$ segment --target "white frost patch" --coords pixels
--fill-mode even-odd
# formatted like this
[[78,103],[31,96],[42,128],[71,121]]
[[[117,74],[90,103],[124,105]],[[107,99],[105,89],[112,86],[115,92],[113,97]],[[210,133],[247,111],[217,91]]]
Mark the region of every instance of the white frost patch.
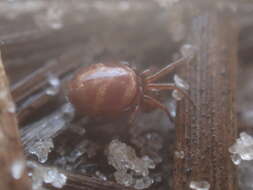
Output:
[[118,140],[113,140],[109,145],[107,153],[108,163],[113,166],[116,170],[114,174],[116,181],[120,184],[127,186],[131,186],[135,188],[136,189],[144,189],[149,187],[153,184],[154,180],[149,176],[149,169],[154,169],[155,167],[155,163],[147,156],[140,158],[136,156],[135,150],[131,147],[123,143]]
[[253,160],[253,137],[245,132],[241,132],[243,133],[240,133],[240,136],[236,141],[230,148],[229,146],[229,152],[232,154],[231,158],[235,165],[239,165],[242,159],[248,161]]
[[185,151],[175,151],[175,154],[176,158],[183,159],[185,155],[184,152]]
[[24,172],[25,166],[25,165],[23,160],[15,160],[11,166],[11,174],[14,179],[18,179],[17,180],[21,178]]
[[52,185],[53,187],[57,188],[61,188],[66,184],[67,180],[67,179],[66,175],[58,171],[56,168],[46,167],[39,165],[36,163],[28,160],[27,165],[32,171],[29,174],[29,175],[32,179],[32,189],[34,190],[43,189],[43,183],[47,183]]
[[58,188],[62,188],[65,184],[67,180],[66,174],[65,176],[63,173],[58,172],[58,170],[54,168],[50,169],[48,168],[45,170],[47,170],[43,176],[44,178],[44,182],[47,183],[51,184],[55,187]]
[[[177,75],[175,73],[173,80],[174,78],[174,82],[177,88],[184,90],[188,90],[189,88],[189,84],[187,83],[181,78]],[[177,90],[173,90],[172,95],[172,96],[175,100],[179,101],[185,96],[182,93]]]
[[107,181],[107,177],[102,173],[100,171],[96,171],[95,175],[100,179],[104,181]]
[[174,81],[176,86],[181,89],[184,90],[188,90],[189,88],[189,84],[185,82],[185,81],[176,74],[174,76]]
[[10,113],[15,113],[16,111],[16,107],[14,103],[13,102],[9,102],[9,104],[7,106],[7,111]]
[[180,52],[181,50],[181,53],[182,55],[190,60],[195,56],[197,50],[198,49],[190,44],[186,44],[182,46]]
[[58,94],[60,90],[60,86],[61,84],[60,79],[56,76],[52,74],[49,74],[48,77],[48,82],[50,85],[50,87],[46,89],[46,94],[52,96],[54,96]]
[[206,181],[191,181],[189,186],[191,189],[198,190],[209,190],[210,188],[210,184]]
[[32,146],[30,147],[29,152],[30,153],[36,155],[40,163],[45,163],[47,161],[48,157],[48,155],[54,147],[54,146],[53,142],[51,138],[47,139],[43,139],[43,140],[41,139]]

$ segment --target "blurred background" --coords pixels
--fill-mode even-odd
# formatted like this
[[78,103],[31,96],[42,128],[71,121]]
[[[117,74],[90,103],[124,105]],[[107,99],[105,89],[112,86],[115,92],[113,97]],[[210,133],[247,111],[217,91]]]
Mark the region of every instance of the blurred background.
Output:
[[[173,162],[175,133],[174,126],[161,111],[155,111],[144,115],[140,115],[137,123],[128,135],[124,135],[126,129],[124,117],[119,121],[104,124],[91,123],[77,114],[73,116],[74,112],[72,107],[67,104],[66,91],[66,83],[78,69],[79,67],[105,61],[116,60],[126,61],[138,70],[142,71],[147,68],[157,70],[180,57],[180,47],[185,44],[191,17],[198,11],[195,7],[200,1],[191,1],[187,3],[176,0],[105,0],[0,0],[0,45],[3,61],[9,78],[14,99],[17,105],[17,110],[20,126],[21,135],[27,157],[32,160],[39,160],[47,165],[56,166],[67,171],[83,175],[94,176],[103,180],[115,181],[120,184],[126,185],[139,189],[151,188],[158,189],[168,189],[172,179],[171,175]],[[239,27],[238,52],[239,63],[238,67],[237,110],[240,132],[245,131],[252,135],[253,118],[253,2],[249,0],[225,1],[212,1],[219,11],[229,11],[236,15],[235,19]],[[134,170],[127,174],[115,173],[116,168],[108,165],[108,153],[104,153],[109,143],[114,143],[127,154],[131,151],[124,146],[131,146],[137,153],[139,161],[143,163],[144,156],[148,156],[152,162],[144,162],[148,165],[143,166],[143,171],[151,170],[147,178],[138,176]],[[241,189],[246,190],[253,189],[253,163],[249,161],[241,164],[238,168]],[[160,97],[170,109],[175,115],[175,101],[165,94]],[[91,132],[85,130],[89,126],[94,126]],[[175,152],[179,157],[184,156],[179,152]],[[114,163],[120,158],[112,158]],[[166,79],[172,80],[173,75]],[[111,141],[117,138],[121,141]],[[152,170],[153,164],[157,169]],[[48,125],[52,128],[47,131]],[[107,135],[100,137],[102,133]],[[41,152],[41,146],[45,151]],[[133,160],[131,164],[137,164]],[[186,10],[186,6],[191,8]],[[55,120],[51,118],[59,118]]]

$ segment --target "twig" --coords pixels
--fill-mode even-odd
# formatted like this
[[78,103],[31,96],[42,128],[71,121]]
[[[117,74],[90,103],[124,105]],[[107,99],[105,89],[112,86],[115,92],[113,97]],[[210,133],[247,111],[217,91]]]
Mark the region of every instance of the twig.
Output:
[[[40,110],[40,108],[58,98],[56,96],[52,96],[47,94],[46,89],[50,86],[48,82],[48,74],[51,74],[59,78],[62,87],[64,88],[65,83],[69,80],[71,76],[76,70],[79,67],[85,62],[84,54],[85,50],[77,46],[66,52],[59,57],[58,57],[56,62],[49,63],[28,76],[19,82],[13,85],[11,89],[15,100],[18,104],[17,115],[20,123],[22,123],[32,114],[34,114]],[[89,55],[86,57],[90,57]]]
[[67,172],[65,173],[68,178],[66,185],[64,186],[62,190],[134,190],[131,188],[122,186],[113,182],[100,180],[95,178],[68,173]]
[[188,42],[197,48],[195,60],[190,64],[182,68],[182,74],[189,83],[191,88],[190,95],[197,107],[196,111],[187,100],[179,103],[176,120],[176,151],[183,151],[184,158],[175,157],[174,174],[174,189],[182,190],[189,189],[190,182],[195,181],[206,181],[211,185],[210,189],[221,190],[233,190],[237,189],[236,180],[236,174],[228,150],[229,146],[234,142],[237,132],[237,121],[234,104],[235,100],[236,69],[237,65],[237,52],[238,30],[235,20],[232,14],[217,11],[210,8],[199,11],[199,13],[193,17],[189,34]]
[[26,174],[25,163],[19,136],[15,114],[15,107],[10,94],[7,77],[6,77],[4,69],[1,58],[0,59],[0,146],[0,164],[1,168],[0,173],[0,189],[7,190],[29,190],[30,185]]
[[[124,186],[108,180],[105,181],[101,179],[97,179],[96,177],[90,177],[85,175],[81,175],[69,172],[69,171],[50,166],[42,165],[33,161],[29,161],[28,160],[27,165],[33,175],[33,180],[37,182],[41,180],[41,186],[45,186],[47,189],[54,190],[58,190],[59,188],[60,187],[55,187],[54,183],[53,184],[46,182],[48,183],[42,183],[45,182],[45,178],[53,177],[49,173],[49,171],[52,170],[59,174],[57,178],[54,175],[54,181],[51,182],[63,182],[60,184],[62,185],[61,190],[133,190],[133,188],[127,187]],[[63,175],[66,180],[62,181],[62,177]]]
[[69,127],[69,122],[72,118],[74,113],[71,113],[66,109],[70,109],[69,104],[65,104],[53,113],[42,119],[30,125],[25,126],[25,127],[20,130],[22,143],[23,143],[25,154],[28,154],[29,149],[37,142],[41,139],[45,139],[54,138],[60,133],[65,130]]
[[18,107],[17,111],[17,115],[19,123],[23,124],[29,117],[39,112],[40,108],[49,103],[52,102],[58,98],[55,96],[47,95],[46,91],[45,90],[43,91],[31,96],[24,102]]
[[73,71],[82,64],[81,59],[80,61],[80,56],[83,55],[83,49],[79,47],[74,47],[76,48],[72,48],[72,51],[68,50],[65,55],[61,55],[58,59],[52,62],[50,62],[41,68],[34,72],[29,75],[19,82],[11,86],[12,95],[16,102],[18,102],[28,97],[33,94],[37,90],[42,88],[48,84],[47,79],[49,72],[57,77],[60,77],[65,74]]

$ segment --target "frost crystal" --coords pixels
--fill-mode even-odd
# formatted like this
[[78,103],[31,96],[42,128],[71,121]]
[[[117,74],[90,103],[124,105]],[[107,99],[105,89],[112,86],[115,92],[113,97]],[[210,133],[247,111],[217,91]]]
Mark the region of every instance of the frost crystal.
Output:
[[65,7],[61,6],[61,4],[57,3],[52,3],[49,8],[47,8],[44,13],[36,16],[38,17],[35,17],[35,23],[42,29],[49,28],[54,30],[58,30],[62,28],[64,26],[63,19],[64,14],[66,10],[65,11]]
[[250,161],[248,160],[253,160],[253,137],[246,133],[247,132],[244,132],[240,133],[240,136],[233,145],[229,148],[229,152],[233,154],[232,159],[232,160],[237,166],[240,162],[240,159]]
[[[161,151],[163,147],[163,137],[159,134],[155,132],[149,132],[147,133],[142,135],[138,135],[132,138],[131,141],[138,149],[141,155],[146,155],[150,156],[147,158],[151,158],[152,162],[153,162],[156,164],[158,164],[162,162],[163,158],[161,155]],[[150,122],[149,118],[148,120],[140,120],[142,121],[141,124],[143,127],[147,127],[147,125],[152,125],[152,123],[156,124],[154,121]]]
[[113,174],[117,182],[126,186],[132,186],[137,189],[144,189],[148,187],[153,183],[153,179],[148,176],[149,174],[149,169],[154,169],[155,165],[153,161],[147,156],[145,156],[141,158],[137,157],[134,149],[124,143],[123,143],[118,140],[114,140],[109,144],[107,155],[109,164],[113,166],[117,171]]
[[59,172],[56,168],[44,167],[35,163],[36,162],[28,161],[27,164],[28,167],[33,170],[29,173],[30,178],[31,176],[32,178],[32,189],[35,190],[40,190],[44,189],[43,187],[43,183],[49,183],[56,188],[61,188],[66,184],[67,178],[65,175],[65,174]]
[[52,139],[40,139],[39,141],[35,143],[31,148],[30,146],[29,153],[36,155],[39,161],[39,162],[44,163],[46,162],[48,158],[48,154],[50,153],[52,148],[54,148],[54,145]]
[[51,169],[47,168],[45,173],[43,177],[44,177],[44,181],[45,183],[49,183],[53,185],[54,187],[58,188],[62,188],[66,182],[67,178],[64,174],[58,172],[58,170],[54,168]]
[[177,87],[183,90],[188,90],[189,88],[189,84],[188,84],[181,78],[177,75],[175,73],[174,77],[174,81],[176,86]]
[[71,119],[74,117],[75,110],[73,106],[71,105],[73,104],[68,103],[64,105],[63,105],[61,110],[63,115],[64,116]]
[[77,159],[84,154],[88,152],[87,151],[89,145],[89,141],[87,140],[83,140],[80,144],[79,143],[77,147],[75,147],[75,148],[70,154],[67,158],[67,161],[71,163],[77,162],[76,161]]
[[49,84],[56,87],[60,85],[60,81],[59,78],[51,74],[49,74],[48,79]]
[[[46,153],[45,154],[46,158],[49,150],[50,151],[53,147],[53,143],[50,137],[54,137],[55,135],[56,134],[65,129],[69,126],[70,122],[73,118],[75,113],[74,109],[70,103],[68,103],[63,105],[60,109],[48,116],[44,118],[39,121],[25,127],[23,131],[21,136],[23,144],[25,144],[26,150],[27,151],[33,154],[37,155],[37,154],[41,156],[40,151],[41,147],[44,147],[41,151]],[[31,140],[29,140],[32,134],[38,134]],[[50,134],[48,133],[48,129],[50,129]],[[43,152],[42,157],[44,157],[44,153]],[[38,142],[38,139],[42,139],[40,140]],[[29,150],[27,150],[28,148],[29,146]],[[41,159],[44,160],[44,158]],[[43,150],[46,149],[45,151]]]
[[11,166],[11,173],[13,178],[16,179],[20,179],[22,176],[24,172],[25,166],[25,164],[23,160],[15,160]]
[[114,172],[114,176],[116,181],[121,184],[127,186],[127,187],[130,186],[134,183],[133,175],[131,174],[129,174],[124,171],[123,171],[117,170],[119,171]]
[[47,21],[49,26],[53,29],[61,29],[63,26],[62,18],[63,16],[63,9],[62,11],[59,7],[55,6],[56,7],[52,7],[48,9],[47,14]]
[[173,98],[173,100],[169,102],[168,106],[171,116],[175,118],[176,116],[176,102]]
[[147,188],[152,185],[154,181],[153,180],[153,179],[148,176],[146,176],[142,178],[136,180],[134,187],[136,189],[143,189]]
[[[177,87],[183,90],[187,90],[189,89],[189,85],[181,78],[177,75],[175,73],[174,77],[174,81],[176,86]],[[177,90],[173,90],[172,95],[173,98],[178,101],[180,100],[185,96]]]
[[104,181],[107,181],[107,177],[99,171],[95,171],[97,172],[95,173],[98,178]]
[[16,111],[16,107],[14,103],[12,102],[10,102],[7,107],[7,111],[11,113],[15,113]]
[[58,78],[55,76],[51,74],[49,74],[48,77],[48,81],[50,85],[50,87],[46,89],[46,94],[52,96],[56,95],[56,93],[57,95],[60,89],[60,82],[59,78]]
[[231,157],[232,162],[236,165],[239,165],[240,164],[242,160],[240,156],[237,154],[232,154]]
[[184,151],[176,151],[175,154],[176,157],[182,159],[184,158]]
[[206,181],[191,181],[190,186],[191,189],[198,190],[209,190],[210,188],[210,184]]
[[189,44],[186,44],[182,46],[180,52],[181,50],[181,54],[185,57],[191,59],[195,56],[196,52],[196,48]]
[[182,100],[183,96],[183,95],[176,90],[173,90],[172,95],[173,98],[178,101]]

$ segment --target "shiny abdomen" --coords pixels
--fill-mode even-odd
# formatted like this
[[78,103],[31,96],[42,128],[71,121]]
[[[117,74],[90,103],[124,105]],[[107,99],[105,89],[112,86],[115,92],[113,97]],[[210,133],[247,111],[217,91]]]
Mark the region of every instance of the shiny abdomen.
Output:
[[137,81],[135,72],[132,69],[125,65],[117,64],[104,64],[95,64],[81,70],[70,83],[70,87],[69,96],[70,102],[75,105],[76,108],[83,113],[90,116],[94,116],[98,115],[105,116],[111,116],[119,114],[129,107],[135,99],[138,91],[137,88]]

